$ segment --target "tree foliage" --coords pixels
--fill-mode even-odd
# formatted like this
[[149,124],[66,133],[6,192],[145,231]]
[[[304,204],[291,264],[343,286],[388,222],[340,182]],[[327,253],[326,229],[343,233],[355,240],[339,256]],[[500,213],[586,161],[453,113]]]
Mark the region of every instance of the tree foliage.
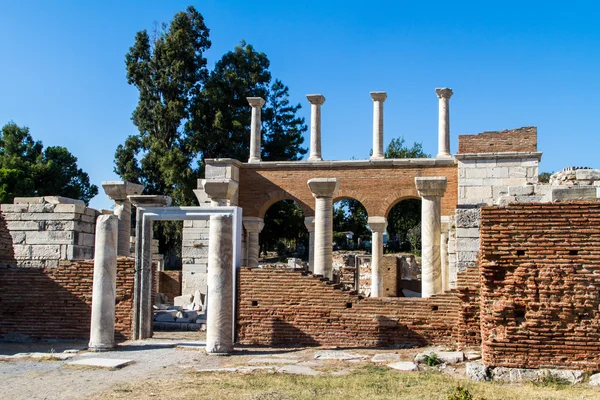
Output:
[[82,171],[77,165],[77,158],[70,153],[66,148],[56,146],[44,148],[40,141],[34,141],[27,127],[20,127],[11,122],[3,127],[0,136],[0,203],[11,203],[15,197],[58,195],[83,200],[87,204],[98,192],[97,186],[90,184],[88,174]]
[[333,219],[334,235],[340,239],[335,243],[340,247],[345,249],[347,241],[344,232],[353,232],[353,242],[354,246],[358,245],[358,240],[367,241],[371,239],[371,233],[367,227],[367,222],[368,218],[366,209],[358,200],[352,199],[343,199],[334,205]]

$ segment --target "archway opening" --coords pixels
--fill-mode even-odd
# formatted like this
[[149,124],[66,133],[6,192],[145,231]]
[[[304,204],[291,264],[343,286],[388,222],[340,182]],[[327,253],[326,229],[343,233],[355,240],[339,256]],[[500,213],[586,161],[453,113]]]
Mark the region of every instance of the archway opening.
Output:
[[309,234],[305,224],[305,216],[303,211],[296,201],[292,200],[280,200],[269,207],[265,213],[264,218],[264,226],[259,236],[260,248],[260,259],[261,264],[268,263],[276,263],[287,262],[287,258],[296,258],[304,261],[308,261],[309,241]]
[[338,199],[334,204],[333,217],[333,251],[341,250],[345,251],[364,250],[370,251],[370,247],[371,233],[367,226],[368,216],[365,208],[360,201],[350,198]]

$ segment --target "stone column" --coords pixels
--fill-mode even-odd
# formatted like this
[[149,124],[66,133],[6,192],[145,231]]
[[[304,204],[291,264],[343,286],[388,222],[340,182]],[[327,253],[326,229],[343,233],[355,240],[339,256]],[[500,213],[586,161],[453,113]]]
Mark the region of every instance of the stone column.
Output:
[[320,94],[310,94],[306,96],[311,106],[311,124],[310,147],[310,155],[307,161],[322,161],[321,144],[321,106],[325,101],[325,97]]
[[131,195],[127,197],[136,208],[136,243],[134,290],[134,306],[133,331],[133,339],[144,339],[152,336],[152,319],[153,315],[152,310],[152,257],[151,253],[152,249],[152,223],[145,224],[144,228],[142,213],[143,209],[149,207],[166,206],[170,206],[172,200],[169,196],[155,195]]
[[92,301],[91,324],[89,349],[93,351],[105,351],[114,348],[115,312],[117,261],[118,218],[114,215],[100,215],[96,222],[94,268]]
[[314,242],[315,222],[314,224],[315,217],[305,217],[304,220],[305,225],[309,233],[309,239],[308,258],[308,262],[309,266],[308,270],[312,273],[314,270]]
[[450,273],[448,259],[448,240],[449,236],[448,229],[448,223],[444,223],[443,219],[448,217],[442,217],[441,227],[440,248],[440,257],[442,281],[442,291],[446,291],[450,290]]
[[384,104],[383,104],[387,97],[386,92],[369,92],[374,102],[373,125],[373,153],[370,159],[373,160],[385,159],[383,148],[384,135],[383,122],[383,114]]
[[415,183],[419,194],[422,198],[422,217],[421,224],[422,246],[422,297],[426,298],[434,294],[442,292],[442,279],[440,253],[441,223],[441,198],[445,191],[447,185],[447,181],[446,177],[415,177]]
[[436,88],[436,93],[439,100],[439,114],[438,137],[438,153],[437,158],[446,158],[451,157],[450,150],[450,136],[449,113],[449,100],[453,93],[452,89],[448,88]]
[[368,224],[372,232],[372,248],[371,271],[371,297],[384,297],[384,272],[381,265],[381,261],[383,256],[383,234],[387,226],[387,221],[385,217],[368,217]]
[[[210,215],[208,267],[207,272],[207,282],[208,290],[207,297],[208,305],[207,314],[206,353],[213,355],[225,355],[233,352],[233,311],[232,307],[233,301],[233,244],[232,231],[233,223],[232,216],[222,215]],[[237,182],[230,179],[220,180],[203,180],[203,186],[213,206],[226,206],[237,188]]]
[[265,100],[260,97],[246,97],[247,101],[252,108],[251,127],[250,150],[250,156],[248,162],[251,163],[256,163],[261,161],[261,109],[265,103]]
[[332,265],[333,220],[333,198],[336,194],[339,187],[339,180],[336,178],[316,178],[308,181],[308,185],[316,200],[315,209],[315,215],[314,264],[313,273],[317,275],[321,275],[331,279]]
[[131,215],[131,203],[128,198],[129,195],[140,195],[144,189],[143,185],[120,181],[110,181],[108,182],[102,182],[102,186],[107,196],[115,202],[114,209],[114,214],[118,219],[118,242],[117,255],[130,257]]
[[259,257],[260,248],[259,241],[259,235],[264,227],[264,222],[263,218],[251,217],[243,217],[243,225],[246,230],[247,234],[247,255],[248,259],[247,266],[250,267],[258,267],[259,263],[258,261]]

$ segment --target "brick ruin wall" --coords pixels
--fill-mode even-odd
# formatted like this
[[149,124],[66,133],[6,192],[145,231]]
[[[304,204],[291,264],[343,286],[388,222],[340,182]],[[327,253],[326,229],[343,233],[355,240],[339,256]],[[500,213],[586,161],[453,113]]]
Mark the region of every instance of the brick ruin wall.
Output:
[[501,131],[485,132],[474,135],[459,135],[458,140],[458,154],[481,153],[521,152],[537,152],[537,127],[523,127],[521,128]]
[[516,204],[504,207],[483,207],[481,213],[481,251],[480,258],[481,290],[481,324],[483,361],[486,365],[523,368],[554,367],[600,370],[600,202],[573,202],[572,203]]
[[280,345],[319,345],[349,347],[361,347],[438,344],[454,345],[461,342],[457,327],[461,321],[461,301],[455,291],[426,298],[364,298],[339,289],[310,275],[290,270],[273,270],[257,268],[241,268],[238,283],[238,337],[241,344]]
[[171,304],[174,300],[174,297],[180,296],[182,287],[181,286],[182,275],[182,271],[159,271],[157,275],[158,277],[158,292],[165,294]]
[[[20,268],[10,267],[0,268],[0,338],[11,339],[88,339],[90,331],[91,309],[94,261],[64,261],[56,268]],[[117,270],[116,315],[115,337],[119,342],[130,338],[133,313],[134,259],[119,256]]]

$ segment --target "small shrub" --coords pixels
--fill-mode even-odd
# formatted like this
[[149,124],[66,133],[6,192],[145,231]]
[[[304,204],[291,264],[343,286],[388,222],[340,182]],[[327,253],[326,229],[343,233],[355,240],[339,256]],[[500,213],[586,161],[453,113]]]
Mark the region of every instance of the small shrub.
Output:
[[424,361],[427,366],[431,367],[436,366],[442,364],[442,360],[437,356],[437,354],[432,352],[432,353],[424,355]]
[[448,400],[476,400],[467,388],[460,386],[462,385],[457,385],[453,390],[453,391],[448,394],[447,399]]

